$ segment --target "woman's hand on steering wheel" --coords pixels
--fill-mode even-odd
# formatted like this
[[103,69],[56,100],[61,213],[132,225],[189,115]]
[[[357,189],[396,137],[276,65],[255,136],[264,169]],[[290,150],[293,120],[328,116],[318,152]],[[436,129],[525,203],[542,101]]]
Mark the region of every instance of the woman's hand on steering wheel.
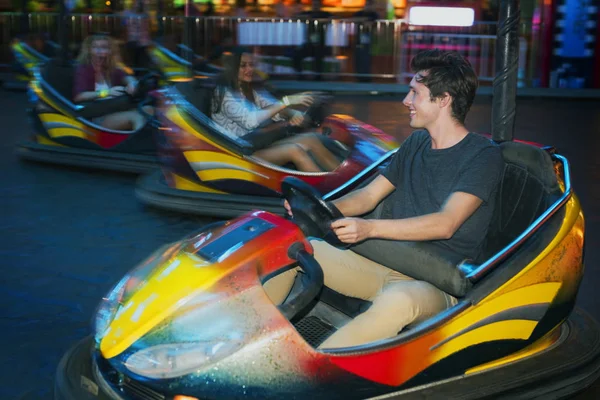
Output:
[[312,95],[308,93],[300,93],[294,95],[286,96],[287,98],[287,103],[284,99],[284,103],[286,103],[286,105],[303,105],[308,107],[309,106],[314,102],[314,99]]
[[114,86],[110,88],[109,92],[109,96],[113,97],[117,97],[121,96],[126,93],[126,88],[122,86]]
[[303,126],[305,121],[305,117],[303,113],[297,112],[289,119],[289,124],[292,126]]
[[133,81],[130,81],[127,85],[125,89],[126,93],[130,95],[131,96],[133,96],[137,90],[138,86],[138,84],[137,80]]

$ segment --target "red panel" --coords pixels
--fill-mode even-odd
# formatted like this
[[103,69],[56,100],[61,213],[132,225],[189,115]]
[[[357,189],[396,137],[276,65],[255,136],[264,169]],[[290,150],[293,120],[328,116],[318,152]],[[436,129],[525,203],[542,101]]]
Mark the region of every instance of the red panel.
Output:
[[128,136],[127,134],[116,134],[98,130],[96,133],[97,137],[96,138],[96,143],[100,146],[107,149],[111,148],[124,141]]

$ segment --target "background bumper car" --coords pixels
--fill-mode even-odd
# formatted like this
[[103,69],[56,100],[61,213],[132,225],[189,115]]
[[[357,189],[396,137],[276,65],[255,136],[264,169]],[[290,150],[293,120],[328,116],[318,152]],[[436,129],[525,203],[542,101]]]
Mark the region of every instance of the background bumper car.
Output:
[[194,53],[192,49],[182,44],[178,44],[173,51],[155,41],[149,50],[151,60],[153,63],[153,68],[159,70],[165,82],[182,82],[192,80],[195,76],[206,77],[214,77],[223,72],[223,68],[209,62],[202,57]]
[[[163,90],[157,115],[161,125],[157,143],[162,170],[140,178],[136,191],[138,198],[144,203],[158,207],[183,212],[222,217],[233,217],[253,208],[282,213],[281,184],[285,177],[294,176],[314,186],[320,193],[338,196],[355,187],[373,175],[391,156],[399,145],[394,139],[376,128],[344,115],[332,115],[325,118],[326,110],[322,107],[314,107],[306,111],[314,120],[323,121],[318,128],[323,132],[322,139],[327,148],[340,159],[341,164],[332,172],[300,172],[291,167],[275,165],[253,156],[255,148],[243,139],[233,139],[209,118],[212,87],[209,80],[198,79],[192,82],[180,83]],[[279,135],[286,130],[280,130],[273,135]]]
[[134,97],[128,95],[85,103],[76,104],[71,101],[73,89],[75,67],[69,63],[64,63],[58,60],[52,60],[37,68],[30,84],[31,98],[32,103],[29,112],[34,133],[32,139],[18,147],[17,152],[23,159],[59,164],[137,173],[146,172],[156,167],[157,163],[154,133],[156,129],[149,116],[145,125],[134,131],[118,131],[107,129],[96,123],[96,119],[114,112],[136,109],[141,110],[141,106],[151,101],[152,97],[147,96],[156,84],[156,77],[150,73],[139,81],[138,92]]
[[35,68],[47,62],[58,54],[58,44],[50,40],[44,40],[42,47],[39,51],[23,40],[17,38],[12,40],[11,46],[11,50],[14,60],[11,66],[12,72],[12,77],[3,82],[3,88],[10,90],[26,90],[31,79],[32,79]]

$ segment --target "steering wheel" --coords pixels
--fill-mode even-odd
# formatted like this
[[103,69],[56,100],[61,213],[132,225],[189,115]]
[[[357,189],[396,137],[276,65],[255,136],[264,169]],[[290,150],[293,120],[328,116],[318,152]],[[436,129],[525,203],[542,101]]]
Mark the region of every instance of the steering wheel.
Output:
[[136,103],[145,99],[150,91],[156,89],[158,86],[158,80],[161,76],[155,72],[148,72],[141,77],[137,82],[137,87],[135,92],[130,97],[132,101]]
[[319,92],[313,93],[314,102],[308,107],[304,113],[305,119],[307,122],[302,124],[303,128],[313,127],[317,127],[321,125],[324,119],[330,114],[329,110],[329,106],[331,102],[332,96]]
[[120,96],[94,100],[78,103],[83,108],[76,110],[79,116],[89,120],[93,118],[100,117],[113,113],[132,109],[135,104],[140,104],[143,99],[147,98],[148,93],[156,87],[152,80],[156,77],[156,73],[148,73],[141,78],[138,83],[136,92],[131,96],[125,92]]
[[331,203],[324,200],[316,189],[298,178],[292,177],[286,177],[282,183],[282,191],[284,196],[290,205],[293,214],[292,219],[300,228],[305,235],[323,239],[329,243],[337,247],[346,247],[337,237],[330,227],[332,222],[337,219],[343,218],[343,216],[337,207]]
[[[282,190],[292,209],[293,213],[292,219],[301,229],[306,236],[324,238],[333,245],[340,243],[330,229],[330,225],[333,220],[342,217],[341,212],[332,204],[324,201],[314,188],[297,178],[293,177],[286,177],[282,183]],[[296,260],[304,272],[302,284],[302,290],[294,290],[288,299],[278,307],[281,313],[290,320],[312,302],[320,293],[324,284],[324,275],[321,267],[314,257],[304,250],[304,246],[299,243],[294,243],[288,250],[289,257]]]

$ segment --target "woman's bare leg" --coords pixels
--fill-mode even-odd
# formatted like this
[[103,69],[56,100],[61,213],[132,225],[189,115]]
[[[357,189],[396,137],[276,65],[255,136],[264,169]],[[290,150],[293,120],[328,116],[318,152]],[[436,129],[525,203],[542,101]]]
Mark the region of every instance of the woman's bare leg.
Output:
[[300,144],[312,152],[318,163],[322,165],[327,171],[333,171],[340,163],[338,159],[326,148],[316,134],[310,133],[295,136],[291,138],[291,142]]
[[257,151],[253,155],[275,164],[278,165],[283,165],[289,162],[293,163],[298,170],[306,172],[323,172],[319,167],[312,159],[301,145],[293,143],[286,143],[277,145]]
[[131,111],[126,111],[114,113],[107,115],[102,119],[101,126],[102,126],[108,129],[122,131],[138,130],[144,126],[146,122],[145,118],[142,114],[135,110],[129,110]]

